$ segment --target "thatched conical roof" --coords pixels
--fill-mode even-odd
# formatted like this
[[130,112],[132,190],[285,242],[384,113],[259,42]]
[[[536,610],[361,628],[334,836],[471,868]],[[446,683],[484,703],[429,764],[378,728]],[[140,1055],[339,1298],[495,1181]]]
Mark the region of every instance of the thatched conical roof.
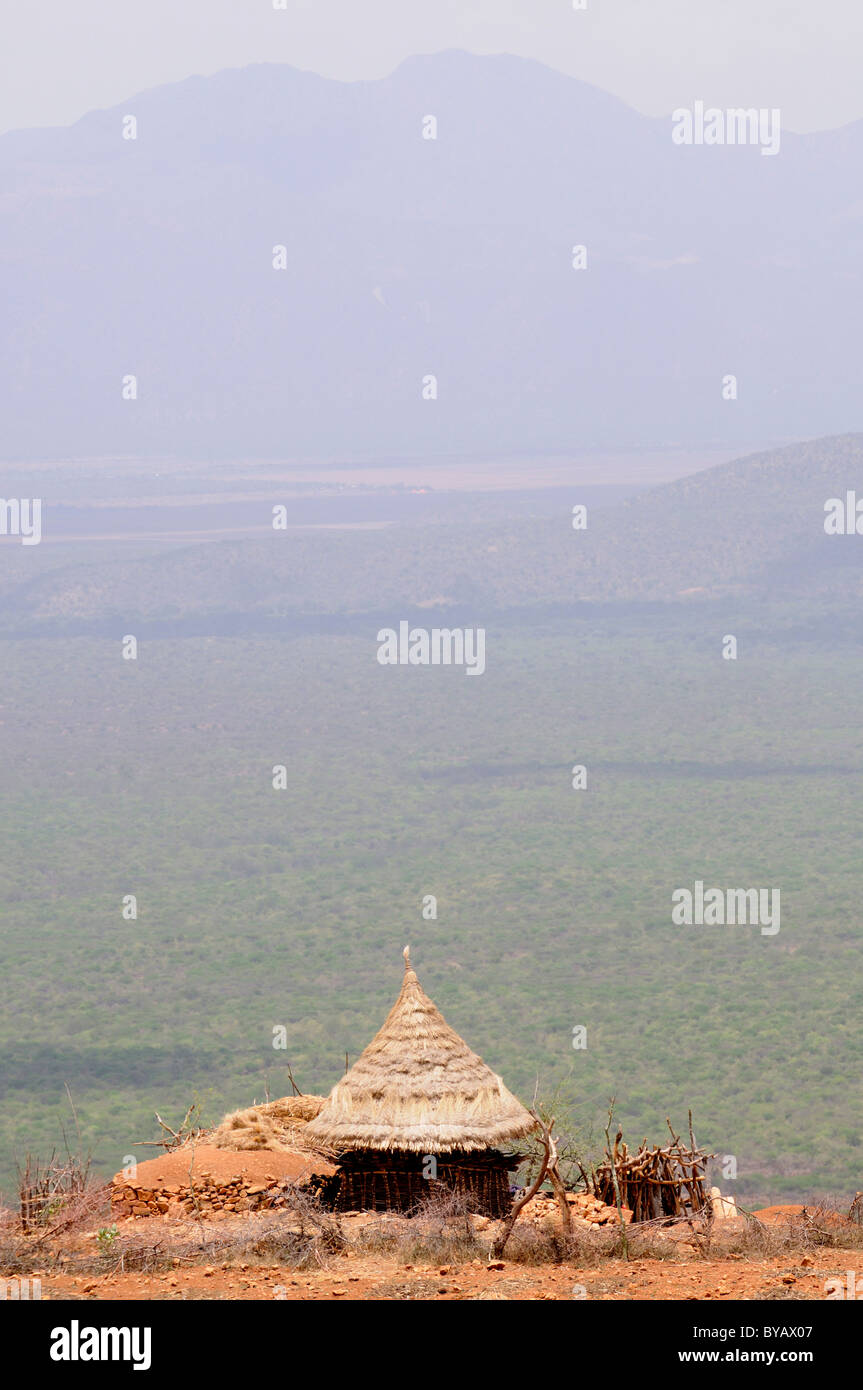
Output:
[[362,1149],[441,1153],[495,1148],[530,1132],[537,1123],[499,1078],[462,1040],[423,991],[410,965],[409,952],[405,947],[405,973],[401,991],[382,1028],[330,1094],[319,1114],[305,1126],[305,1134],[339,1152]]

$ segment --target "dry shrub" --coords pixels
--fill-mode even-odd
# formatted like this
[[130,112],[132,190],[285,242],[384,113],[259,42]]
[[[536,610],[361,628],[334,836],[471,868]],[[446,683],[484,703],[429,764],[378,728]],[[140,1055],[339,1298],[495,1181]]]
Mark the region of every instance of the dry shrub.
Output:
[[790,1223],[792,1240],[805,1248],[816,1246],[839,1249],[863,1249],[863,1228],[832,1203],[824,1202],[810,1210],[806,1210],[799,1216],[792,1218]]
[[787,1223],[769,1222],[762,1222],[757,1217],[746,1214],[743,1228],[732,1232],[721,1241],[722,1254],[739,1254],[749,1258],[764,1257],[788,1252],[793,1247]]
[[246,1239],[246,1249],[249,1254],[281,1260],[299,1269],[314,1264],[322,1266],[330,1256],[341,1253],[347,1248],[347,1241],[338,1218],[324,1206],[319,1197],[300,1184],[283,1183],[277,1201],[281,1220],[269,1225],[261,1234]]
[[407,1249],[414,1237],[409,1219],[405,1216],[394,1213],[383,1213],[378,1217],[362,1226],[352,1234],[352,1246],[360,1255],[373,1254],[384,1255],[402,1253]]
[[344,1251],[346,1241],[339,1222],[312,1197],[298,1190],[288,1197],[286,1193],[284,1210],[247,1215],[234,1223],[202,1223],[195,1235],[177,1235],[161,1227],[155,1233],[147,1221],[118,1233],[103,1250],[70,1256],[64,1266],[67,1272],[117,1275],[132,1272],[155,1273],[177,1267],[246,1261],[253,1263],[281,1263],[298,1270],[324,1267],[330,1258]]
[[21,1228],[26,1231],[48,1225],[70,1200],[81,1196],[88,1186],[90,1159],[83,1160],[67,1151],[66,1157],[60,1159],[54,1150],[46,1163],[28,1152],[23,1168],[18,1164],[18,1185]]
[[109,1185],[101,1184],[92,1184],[82,1191],[68,1197],[60,1209],[46,1223],[47,1234],[53,1238],[63,1234],[69,1234],[92,1228],[111,1216],[111,1190]]
[[577,1226],[567,1233],[555,1215],[539,1224],[517,1221],[506,1245],[504,1257],[508,1260],[525,1264],[570,1263],[587,1268],[618,1260],[648,1258],[669,1261],[678,1261],[685,1257],[680,1243],[663,1238],[663,1231],[670,1223],[666,1220],[626,1226],[626,1240],[619,1224],[614,1222],[587,1230]]
[[93,1182],[90,1172],[90,1159],[83,1159],[67,1150],[65,1158],[58,1158],[55,1151],[46,1164],[28,1153],[24,1167],[18,1166],[20,1226],[23,1231],[34,1233],[44,1240],[80,1230],[110,1212],[110,1189],[104,1184]]
[[418,1203],[411,1216],[412,1258],[427,1263],[448,1262],[462,1263],[485,1254],[487,1246],[479,1240],[471,1219],[476,1209],[476,1201],[470,1194],[456,1191],[437,1184],[431,1188],[429,1195]]
[[61,1264],[67,1269],[77,1258],[61,1251],[61,1241],[99,1223],[110,1216],[110,1193],[108,1187],[92,1185],[83,1190],[56,1200],[44,1214],[41,1223],[23,1229],[19,1215],[3,1211],[0,1215],[0,1269],[6,1277],[30,1274],[46,1267],[55,1267]]
[[454,1191],[441,1184],[433,1186],[428,1196],[409,1213],[402,1216],[389,1213],[360,1229],[355,1238],[355,1248],[362,1253],[390,1253],[404,1263],[464,1263],[475,1258],[488,1259],[489,1245],[478,1237],[471,1219],[476,1205],[470,1195]]
[[801,1253],[806,1253],[816,1248],[863,1249],[863,1229],[836,1205],[824,1202],[802,1212],[768,1222],[759,1220],[757,1216],[746,1213],[744,1226],[726,1234],[720,1226],[714,1242],[716,1255],[740,1254],[748,1257]]
[[686,1258],[688,1254],[681,1242],[668,1239],[666,1234],[670,1226],[684,1225],[691,1228],[690,1218],[680,1218],[671,1222],[666,1219],[627,1226],[626,1250],[619,1225],[610,1223],[591,1234],[588,1248],[598,1262],[627,1258],[631,1261],[646,1258],[674,1262],[678,1262]]
[[179,1127],[176,1131],[162,1119],[159,1113],[155,1111],[155,1117],[165,1137],[151,1146],[164,1148],[168,1152],[203,1139],[206,1133],[201,1123],[201,1105],[196,1099],[188,1107]]
[[24,1239],[18,1232],[5,1228],[0,1236],[0,1269],[4,1278],[19,1276],[27,1276],[43,1266],[45,1261],[44,1252],[40,1255],[34,1250],[33,1243]]
[[559,1223],[545,1222],[541,1225],[516,1223],[505,1248],[506,1261],[533,1266],[551,1264],[574,1263],[585,1264],[586,1244],[575,1235],[565,1232]]

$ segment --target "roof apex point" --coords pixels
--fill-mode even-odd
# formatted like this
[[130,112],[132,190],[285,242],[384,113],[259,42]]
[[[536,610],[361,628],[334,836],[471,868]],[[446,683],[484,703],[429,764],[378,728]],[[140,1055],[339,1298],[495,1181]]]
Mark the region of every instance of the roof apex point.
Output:
[[407,971],[411,969],[410,958],[410,949],[409,945],[406,945],[403,951],[403,953],[405,964],[405,970]]

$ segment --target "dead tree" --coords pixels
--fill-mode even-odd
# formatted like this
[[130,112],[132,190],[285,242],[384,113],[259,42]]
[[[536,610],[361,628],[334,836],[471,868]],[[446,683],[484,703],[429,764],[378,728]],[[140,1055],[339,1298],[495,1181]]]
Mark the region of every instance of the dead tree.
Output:
[[551,1133],[554,1122],[553,1118],[547,1127],[532,1109],[529,1113],[535,1120],[541,1132],[544,1152],[537,1175],[533,1182],[514,1203],[501,1231],[493,1245],[492,1252],[495,1259],[500,1258],[506,1245],[519,1214],[539,1190],[548,1172],[550,1163],[557,1164],[557,1151]]

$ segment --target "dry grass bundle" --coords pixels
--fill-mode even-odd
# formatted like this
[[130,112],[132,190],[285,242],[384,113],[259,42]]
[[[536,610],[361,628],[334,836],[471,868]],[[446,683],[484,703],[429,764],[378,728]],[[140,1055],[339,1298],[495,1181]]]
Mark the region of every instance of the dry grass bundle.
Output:
[[308,1122],[317,1116],[324,1104],[324,1097],[296,1095],[240,1110],[225,1116],[220,1123],[206,1138],[207,1145],[237,1152],[258,1150],[323,1154],[326,1148],[318,1141],[313,1141],[304,1134]]
[[536,1121],[485,1062],[473,1052],[445,1020],[420,986],[406,947],[403,987],[382,1028],[328,1097],[318,1117],[309,1123],[309,1138],[322,1141],[341,1154],[349,1150],[394,1151],[428,1154],[494,1149],[535,1129]]

